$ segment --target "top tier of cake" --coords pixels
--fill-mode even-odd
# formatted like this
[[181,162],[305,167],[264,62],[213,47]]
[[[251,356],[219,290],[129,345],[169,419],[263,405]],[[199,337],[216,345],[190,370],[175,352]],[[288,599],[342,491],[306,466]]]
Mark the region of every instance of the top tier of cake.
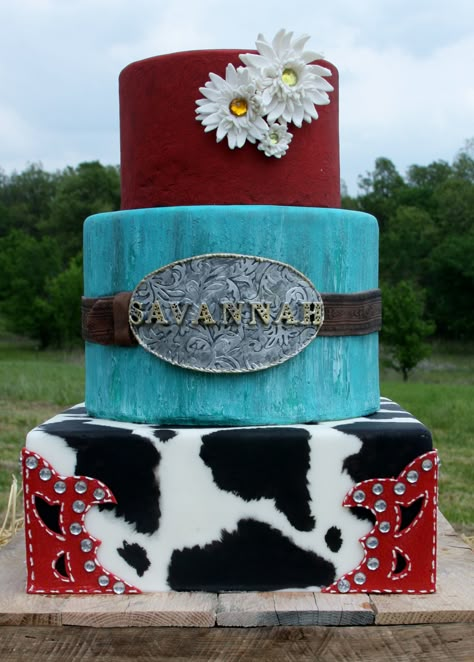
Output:
[[290,147],[283,158],[269,158],[253,144],[230,150],[225,139],[216,145],[216,132],[205,133],[203,126],[196,119],[196,101],[211,72],[224,78],[227,64],[242,65],[238,55],[247,51],[229,50],[183,52],[149,58],[129,65],[121,73],[120,82],[121,166],[122,209],[131,209],[194,205],[275,205],[336,208],[340,206],[340,186],[338,120],[338,77],[336,67],[325,61],[317,62],[331,71],[330,82],[334,89],[329,95],[330,104],[317,106],[318,119],[310,123],[304,122],[301,128],[290,126],[293,137]]

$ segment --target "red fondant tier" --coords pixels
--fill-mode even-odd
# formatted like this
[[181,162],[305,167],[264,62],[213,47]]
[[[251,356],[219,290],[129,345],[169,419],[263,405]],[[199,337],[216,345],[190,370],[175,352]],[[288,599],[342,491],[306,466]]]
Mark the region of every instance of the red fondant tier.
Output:
[[294,136],[287,153],[280,159],[265,156],[255,145],[247,143],[240,149],[229,150],[226,139],[217,144],[215,131],[205,133],[202,124],[196,120],[196,100],[202,97],[199,88],[203,87],[212,72],[224,77],[227,64],[241,65],[238,54],[249,51],[222,50],[183,52],[155,57],[131,64],[121,72],[120,82],[121,161],[122,209],[128,209],[170,206],[232,204],[260,204],[323,207],[340,207],[339,145],[338,136],[338,77],[336,68],[331,63],[321,62],[333,72],[329,79],[335,90],[329,93],[330,105],[316,107],[320,118],[308,124],[304,122],[302,128],[289,127]]

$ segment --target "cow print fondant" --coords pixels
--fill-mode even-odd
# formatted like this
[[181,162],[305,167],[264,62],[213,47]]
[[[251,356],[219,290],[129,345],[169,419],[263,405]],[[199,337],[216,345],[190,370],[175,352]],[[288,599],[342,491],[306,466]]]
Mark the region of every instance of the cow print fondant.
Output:
[[[264,590],[314,588],[326,586],[361,563],[364,554],[359,539],[370,531],[372,525],[364,509],[342,507],[343,498],[355,483],[371,478],[396,476],[411,460],[433,448],[430,433],[421,423],[390,401],[383,399],[379,413],[355,419],[303,425],[212,429],[206,428],[166,427],[110,421],[89,417],[82,406],[74,407],[32,431],[27,438],[27,448],[38,453],[62,476],[81,475],[102,480],[113,492],[118,504],[92,507],[84,521],[89,534],[102,541],[96,558],[103,567],[143,591],[182,590]],[[47,507],[39,506],[46,518],[55,515]],[[416,516],[416,506],[404,519]]]

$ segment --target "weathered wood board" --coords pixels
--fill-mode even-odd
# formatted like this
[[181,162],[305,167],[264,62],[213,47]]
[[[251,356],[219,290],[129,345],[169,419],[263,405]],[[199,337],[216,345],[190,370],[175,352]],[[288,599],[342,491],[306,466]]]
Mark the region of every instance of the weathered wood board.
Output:
[[438,544],[438,592],[430,595],[394,595],[358,594],[340,595],[305,592],[249,593],[154,593],[137,595],[63,596],[27,595],[25,591],[26,575],[23,538],[20,534],[8,545],[0,550],[0,626],[83,626],[99,628],[142,626],[211,628],[216,625],[221,627],[326,626],[463,623],[474,623],[474,555],[470,547],[459,538],[444,517],[440,514]]

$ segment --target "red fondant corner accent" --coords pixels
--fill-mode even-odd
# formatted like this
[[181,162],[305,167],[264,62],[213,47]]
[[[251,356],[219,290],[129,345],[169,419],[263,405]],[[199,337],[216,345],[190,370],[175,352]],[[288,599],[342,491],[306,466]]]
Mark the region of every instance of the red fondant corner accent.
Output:
[[[97,560],[96,551],[102,542],[88,534],[84,524],[84,518],[91,506],[106,503],[116,503],[115,498],[109,488],[98,480],[82,476],[65,477],[58,474],[49,463],[36,453],[23,449],[22,456],[25,517],[27,575],[27,593],[59,594],[140,593],[138,589],[102,567]],[[51,505],[59,505],[59,533],[48,528],[39,515],[35,501],[36,495]],[[88,540],[89,550],[80,549],[83,540]],[[62,572],[58,571],[56,564],[61,558]],[[79,491],[76,486],[81,483]],[[60,490],[56,489],[61,482]]]
[[[370,532],[360,540],[364,550],[364,558],[358,567],[344,575],[322,591],[333,593],[414,593],[419,594],[436,592],[436,550],[438,483],[438,457],[436,451],[431,451],[419,457],[407,466],[397,479],[373,479],[364,481],[354,486],[345,497],[343,505],[348,507],[361,506],[370,509],[376,517],[376,524]],[[407,527],[402,529],[401,507],[408,507],[419,499],[423,500],[421,510]],[[401,567],[397,569],[397,561],[401,561]]]

